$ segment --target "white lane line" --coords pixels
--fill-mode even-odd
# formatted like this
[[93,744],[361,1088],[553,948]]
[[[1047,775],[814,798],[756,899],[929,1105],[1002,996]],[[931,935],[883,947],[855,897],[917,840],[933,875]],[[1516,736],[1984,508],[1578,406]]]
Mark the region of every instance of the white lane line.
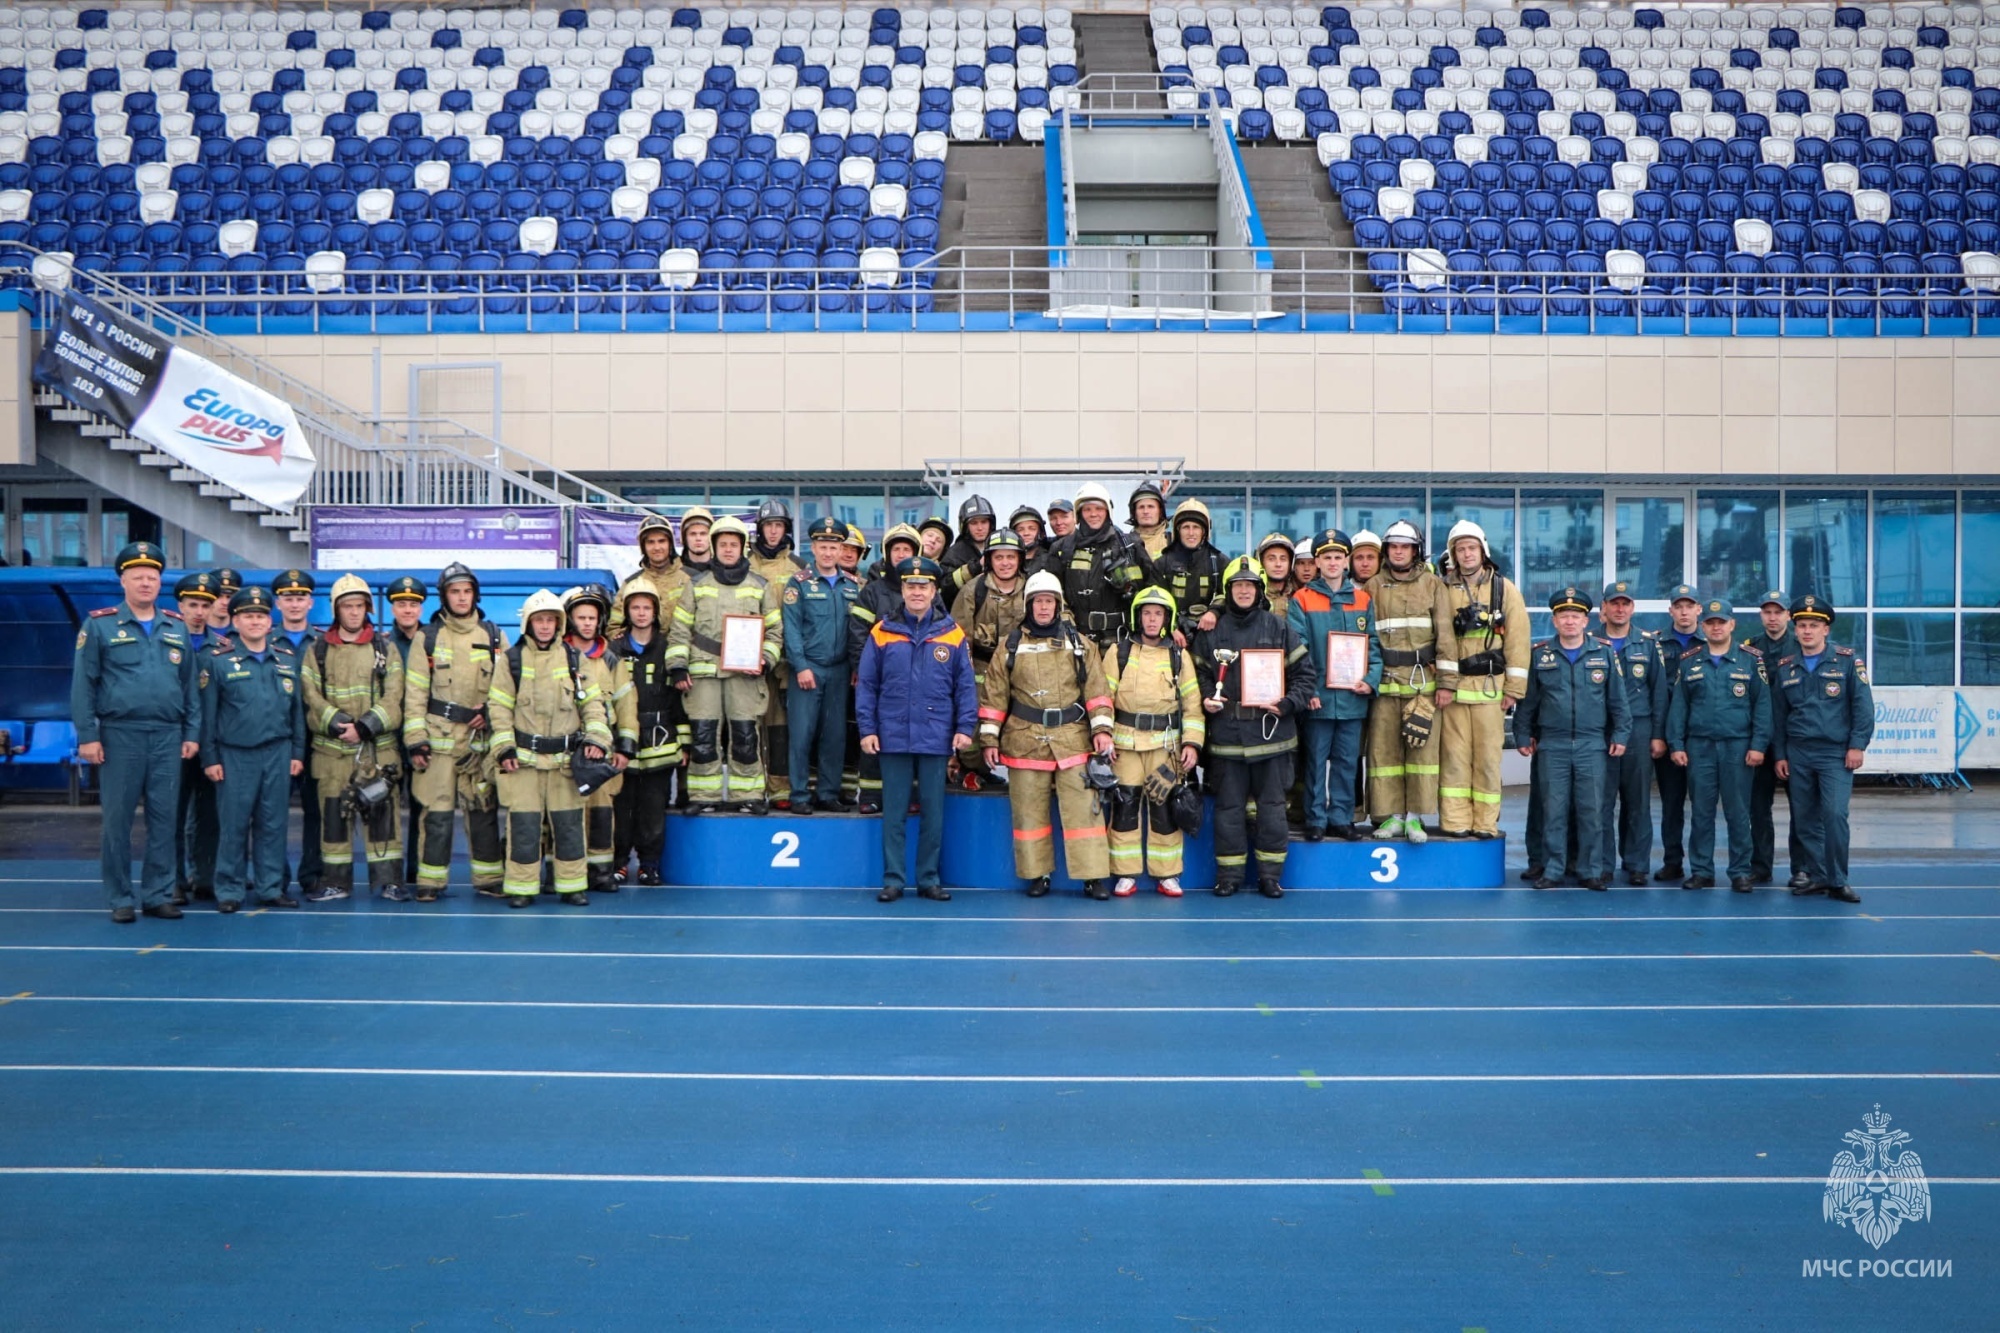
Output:
[[[823,923],[881,925],[1015,924],[1036,926],[1171,925],[1286,926],[1304,924],[1377,925],[1478,924],[1505,923],[1664,924],[1701,925],[1772,921],[1807,924],[1839,922],[1843,916],[1803,911],[1713,916],[1526,915],[1362,917],[1358,916],[1262,917],[1135,916],[1061,917],[983,915],[839,914],[759,914],[617,913],[601,911],[567,917],[502,915],[498,912],[408,912],[310,913],[282,918],[291,922],[370,921],[421,923],[502,922],[515,927],[542,920],[570,924],[591,921],[658,921]],[[2000,913],[1987,914],[1878,914],[1874,921],[2000,921]],[[103,908],[0,907],[0,914],[103,916]]]
[[[831,1186],[911,1188],[1263,1188],[1533,1187],[1609,1187],[1632,1186],[1707,1187],[1824,1185],[1822,1176],[1384,1177],[989,1177],[706,1175],[214,1167],[0,1166],[0,1176],[98,1176],[407,1181],[485,1183]],[[1929,1177],[1931,1185],[2000,1186],[2000,1177]]]
[[2000,1072],[1827,1072],[1466,1074],[1316,1074],[1206,1075],[904,1074],[688,1071],[513,1070],[507,1069],[80,1064],[0,1064],[0,1073],[224,1075],[701,1082],[891,1084],[1126,1085],[1443,1084],[1727,1082],[2000,1081]]
[[554,1001],[336,997],[115,996],[34,994],[15,997],[10,1003],[159,1004],[332,1007],[391,1007],[549,1010],[768,1012],[781,1013],[1189,1015],[1208,1014],[1259,1016],[1270,1014],[1462,1014],[1720,1012],[2000,1010],[2000,1003],[1787,1003],[1492,1005],[1326,1005],[1241,1005],[1173,1006],[810,1004],[687,1002]]
[[[1757,953],[1451,954],[1379,955],[1343,954],[1236,955],[978,954],[911,954],[883,953],[611,951],[259,947],[255,946],[159,946],[148,955],[241,955],[430,958],[617,959],[622,960],[919,963],[1370,963],[1788,961],[1935,960],[1988,961],[1976,952]],[[0,945],[3,953],[132,953],[129,946],[97,945],[8,945]]]

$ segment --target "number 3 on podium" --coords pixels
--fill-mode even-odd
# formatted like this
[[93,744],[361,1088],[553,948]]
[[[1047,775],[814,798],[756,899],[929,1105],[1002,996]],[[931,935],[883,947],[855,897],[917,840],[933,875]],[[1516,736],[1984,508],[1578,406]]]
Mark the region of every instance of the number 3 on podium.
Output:
[[1377,883],[1385,884],[1392,883],[1398,878],[1399,868],[1396,849],[1391,847],[1380,847],[1372,850],[1371,855],[1378,863],[1378,868],[1370,873],[1370,878]]

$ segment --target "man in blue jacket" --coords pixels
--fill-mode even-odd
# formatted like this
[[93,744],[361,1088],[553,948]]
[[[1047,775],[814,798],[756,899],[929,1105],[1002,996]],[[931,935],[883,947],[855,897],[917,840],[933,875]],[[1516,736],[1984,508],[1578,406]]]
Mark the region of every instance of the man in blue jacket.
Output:
[[[1383,670],[1379,644],[1372,629],[1373,617],[1369,593],[1348,579],[1349,538],[1342,530],[1328,529],[1314,541],[1315,577],[1292,597],[1287,614],[1292,629],[1303,639],[1311,666],[1313,690],[1302,718],[1306,781],[1305,839],[1319,842],[1329,833],[1350,842],[1361,837],[1353,822],[1356,789],[1370,702]],[[1366,643],[1366,675],[1352,686],[1327,687],[1328,634],[1359,635]]]
[[816,803],[810,768],[817,761],[817,804],[835,811],[843,808],[840,792],[850,674],[848,625],[860,584],[840,569],[840,557],[847,534],[846,526],[828,515],[811,524],[809,537],[813,566],[787,577],[781,591],[784,657],[792,673],[787,689],[790,814],[810,816]]
[[965,634],[947,614],[933,608],[942,569],[936,561],[921,556],[904,560],[895,568],[902,594],[902,610],[880,618],[864,641],[858,677],[856,709],[863,751],[880,757],[883,788],[883,886],[877,900],[888,903],[901,897],[905,882],[906,811],[914,783],[919,809],[917,872],[919,896],[945,902],[951,895],[941,886],[940,867],[946,770],[951,754],[971,746],[977,720],[977,685]]

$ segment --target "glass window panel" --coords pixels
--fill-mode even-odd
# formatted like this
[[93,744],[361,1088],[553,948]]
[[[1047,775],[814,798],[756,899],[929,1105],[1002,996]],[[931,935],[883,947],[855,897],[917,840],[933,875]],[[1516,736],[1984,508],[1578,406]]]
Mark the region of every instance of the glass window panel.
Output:
[[1425,523],[1424,499],[1420,492],[1401,495],[1347,491],[1342,495],[1342,512],[1346,521],[1341,525],[1350,534],[1366,529],[1381,537],[1389,525],[1400,519],[1408,519],[1422,531]]
[[1837,607],[1855,608],[1866,604],[1867,498],[1864,492],[1816,494],[1793,491],[1785,494],[1786,592],[1794,597],[1810,592],[1830,600]]
[[907,524],[914,527],[930,516],[944,514],[945,502],[927,490],[907,492],[896,492],[891,494],[889,504],[890,510],[888,526]]
[[1697,495],[1697,586],[1705,596],[1724,596],[1737,606],[1753,606],[1777,581],[1779,570],[1778,544],[1781,525],[1776,491],[1722,492],[1704,491]]
[[1486,534],[1490,551],[1501,572],[1512,580],[1515,569],[1515,499],[1512,492],[1464,492],[1436,491],[1431,494],[1431,552],[1439,558],[1444,557],[1449,531],[1459,521],[1468,520],[1479,524]]
[[1991,614],[1975,615],[1968,614],[1963,619],[1961,675],[1960,684],[1967,686],[2000,686],[2000,615]]
[[[1869,662],[1871,681],[1879,685],[1952,685],[1955,665],[1953,615],[1935,613],[1877,613],[1873,616],[1874,634],[1873,660]],[[1845,628],[1851,634],[1857,627],[1848,627],[1844,620],[1836,623],[1836,643],[1843,637],[1838,632]]]
[[1243,489],[1238,488],[1213,494],[1176,491],[1169,499],[1174,506],[1186,499],[1200,500],[1211,512],[1211,541],[1224,556],[1232,558],[1246,552],[1254,539],[1249,533]]
[[879,489],[871,492],[843,494],[805,494],[801,496],[798,521],[802,551],[804,547],[803,534],[815,520],[830,514],[841,523],[859,527],[872,545],[876,543],[885,527],[885,494]]
[[707,494],[705,488],[679,489],[663,489],[639,487],[626,489],[623,493],[625,499],[633,503],[659,507],[673,513],[688,507],[707,505]]
[[1571,584],[1590,593],[1594,602],[1603,586],[1603,492],[1594,490],[1578,492],[1524,492],[1520,507],[1520,585],[1530,608],[1547,606],[1550,596]]
[[749,522],[758,506],[769,498],[778,498],[792,507],[796,522],[797,507],[794,488],[787,483],[760,490],[713,490],[708,504],[718,517],[732,512]]
[[83,566],[89,563],[88,540],[88,501],[80,499],[31,499],[23,501],[21,523],[23,563],[34,566]]
[[1964,531],[1962,544],[1964,551],[1961,602],[1966,607],[2000,607],[2000,553],[2000,513],[2000,491],[1966,491],[1962,498]]
[[1875,493],[1876,582],[1874,603],[1878,606],[1951,606],[1954,598],[1956,553],[1955,496],[1950,493]]
[[[1326,528],[1337,526],[1335,498],[1331,490],[1321,493],[1302,491],[1298,492],[1258,489],[1252,495],[1253,506],[1250,541],[1254,543],[1273,531],[1286,534],[1295,540],[1312,537]],[[1230,554],[1240,553],[1240,546]]]
[[1614,564],[1617,579],[1631,584],[1639,600],[1663,600],[1672,587],[1686,582],[1685,537],[1685,500],[1675,497],[1625,497],[1615,500],[1615,543]]

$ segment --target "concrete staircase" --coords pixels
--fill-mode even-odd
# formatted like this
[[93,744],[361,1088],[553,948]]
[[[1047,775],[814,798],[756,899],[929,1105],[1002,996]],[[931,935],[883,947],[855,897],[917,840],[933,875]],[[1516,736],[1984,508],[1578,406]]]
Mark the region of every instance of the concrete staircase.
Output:
[[[1156,55],[1147,18],[1142,14],[1098,14],[1078,14],[1073,18],[1077,39],[1078,70],[1095,106],[1103,107],[1103,93],[1116,94],[1111,109],[1130,110],[1165,109],[1165,100],[1158,91]],[[1143,78],[1125,81],[1110,76],[1142,74]]]
[[[944,253],[935,290],[938,311],[1043,311],[1047,305],[1047,280],[1045,271],[1007,273],[1010,260],[1042,269],[1047,263],[1048,224],[1045,159],[1041,145],[953,143],[946,158],[945,201],[940,216],[939,251]],[[1031,253],[1011,255],[1006,251],[1028,247]]]
[[74,405],[55,391],[36,385],[34,400],[37,416],[36,446],[40,458],[150,511],[163,520],[208,539],[255,567],[283,568],[305,562],[310,536],[303,511],[278,511],[244,495],[125,432],[108,419]]
[[[1290,313],[1364,314],[1383,312],[1382,302],[1368,281],[1363,257],[1310,252],[1313,247],[1354,247],[1353,232],[1312,147],[1243,145],[1241,149],[1250,188],[1272,251],[1273,265],[1272,295],[1275,308]],[[1350,264],[1363,271],[1350,272]]]

